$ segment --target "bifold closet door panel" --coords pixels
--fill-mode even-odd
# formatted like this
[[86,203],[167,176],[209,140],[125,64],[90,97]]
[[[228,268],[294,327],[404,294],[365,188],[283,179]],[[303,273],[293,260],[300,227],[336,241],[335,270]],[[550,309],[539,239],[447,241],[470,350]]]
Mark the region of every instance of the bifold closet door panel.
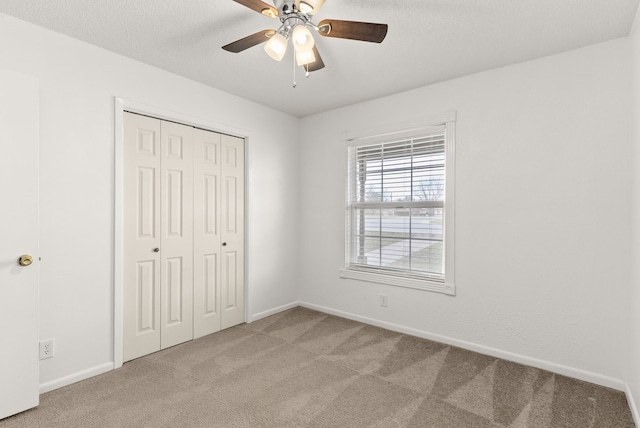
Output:
[[124,259],[123,268],[124,290],[123,315],[124,319],[123,346],[123,360],[127,361],[160,350],[160,281],[161,263],[159,250],[160,244],[160,169],[161,162],[160,133],[160,120],[134,114],[124,113]]
[[220,203],[220,151],[221,135],[214,132],[196,129],[194,133],[194,285],[194,339],[220,330],[220,231],[220,221],[219,217]]
[[244,139],[226,135],[222,135],[221,140],[221,251],[221,329],[227,328],[244,322],[245,299],[244,290],[244,190]]
[[161,324],[161,348],[165,348],[193,339],[193,134],[194,128],[170,122],[162,121],[161,126],[161,217],[160,253],[161,257],[161,310],[160,314]]

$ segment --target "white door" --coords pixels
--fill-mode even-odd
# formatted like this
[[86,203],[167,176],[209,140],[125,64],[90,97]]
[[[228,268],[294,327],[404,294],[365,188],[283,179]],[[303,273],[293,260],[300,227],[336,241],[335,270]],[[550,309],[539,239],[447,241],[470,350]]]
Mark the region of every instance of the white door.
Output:
[[193,128],[171,122],[161,121],[161,215],[161,234],[160,238],[161,272],[160,278],[161,288],[161,345],[162,349],[193,339]]
[[160,312],[160,274],[161,270],[160,253],[160,121],[135,114],[125,113],[124,118],[124,211],[124,258],[123,269],[124,285],[123,360],[127,361],[160,350],[160,333],[161,329]]
[[124,123],[124,305],[124,362],[191,339],[203,336],[244,322],[244,139],[125,112]]
[[244,322],[244,196],[244,139],[223,134],[221,138],[221,277],[221,328],[224,329]]
[[194,135],[194,326],[194,339],[244,322],[244,139],[197,129]]
[[220,221],[220,157],[221,135],[214,132],[196,129],[194,135],[194,313],[194,339],[220,330]]
[[193,128],[126,112],[124,118],[124,207],[124,333],[123,360],[126,361],[193,339]]
[[[2,206],[0,210],[0,413],[0,419],[39,405],[38,317],[38,151],[39,129],[39,87],[37,79],[10,71],[0,70],[0,188],[2,195]],[[21,255],[30,255],[34,262],[28,266],[22,266],[17,262]]]

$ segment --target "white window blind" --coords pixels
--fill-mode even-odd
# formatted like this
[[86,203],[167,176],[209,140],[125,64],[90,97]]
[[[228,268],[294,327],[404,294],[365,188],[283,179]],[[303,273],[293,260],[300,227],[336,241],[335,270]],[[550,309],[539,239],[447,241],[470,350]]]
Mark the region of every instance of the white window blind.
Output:
[[358,278],[358,272],[379,274],[414,280],[444,283],[446,270],[445,234],[447,183],[447,127],[443,125],[429,128],[412,137],[388,138],[383,141],[349,146],[348,151],[347,225],[346,271],[353,273],[344,276]]

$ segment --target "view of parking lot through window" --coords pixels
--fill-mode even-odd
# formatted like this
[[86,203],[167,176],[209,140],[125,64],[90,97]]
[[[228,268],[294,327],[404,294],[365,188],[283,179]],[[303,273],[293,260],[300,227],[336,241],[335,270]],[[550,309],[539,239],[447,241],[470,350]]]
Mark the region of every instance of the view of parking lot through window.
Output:
[[[442,209],[409,209],[401,208],[396,209],[358,210],[356,224],[364,224],[364,228],[358,230],[356,235],[363,245],[362,252],[365,258],[365,264],[393,269],[412,270],[421,272],[443,274],[442,256],[443,250],[442,237]],[[360,221],[360,217],[364,217],[364,222]]]
[[350,217],[352,231],[351,252],[351,264],[363,267],[375,267],[382,270],[407,272],[437,276],[444,275],[443,250],[443,235],[445,183],[444,178],[445,166],[444,133],[396,142],[357,147],[351,155],[352,171]]

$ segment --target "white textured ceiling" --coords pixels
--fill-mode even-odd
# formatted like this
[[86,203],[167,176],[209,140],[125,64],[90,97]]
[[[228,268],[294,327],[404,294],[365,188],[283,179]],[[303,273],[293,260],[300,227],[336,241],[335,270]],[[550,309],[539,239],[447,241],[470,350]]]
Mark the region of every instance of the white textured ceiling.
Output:
[[260,45],[238,54],[223,51],[221,46],[263,29],[277,29],[279,21],[265,17],[231,0],[0,0],[0,12],[73,37],[299,117],[477,72],[553,54],[629,35],[639,0],[328,0],[314,19],[316,23],[326,18],[385,23],[389,25],[388,36],[382,44],[377,44],[316,36],[316,42],[326,67],[305,79],[301,67],[297,72],[298,87],[292,88],[293,72],[292,57],[277,63],[269,58]]

